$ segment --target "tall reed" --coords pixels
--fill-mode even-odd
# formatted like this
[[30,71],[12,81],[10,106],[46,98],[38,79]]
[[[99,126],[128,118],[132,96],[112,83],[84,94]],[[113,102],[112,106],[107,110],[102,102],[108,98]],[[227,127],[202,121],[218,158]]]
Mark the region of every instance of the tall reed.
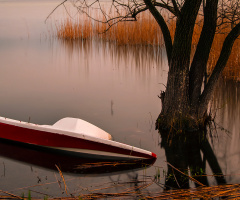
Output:
[[85,21],[80,21],[80,19],[76,20],[78,21],[73,21],[73,19],[69,18],[65,19],[67,20],[61,22],[60,24],[56,24],[57,36],[60,39],[74,40],[79,39],[89,39],[93,37],[93,27],[91,21],[88,19],[83,20]]
[[77,39],[101,39],[101,40],[114,42],[119,45],[162,45],[163,43],[163,39],[158,25],[155,21],[150,15],[146,14],[142,14],[136,22],[129,21],[125,22],[120,22],[113,26],[107,31],[104,31],[108,28],[106,23],[99,23],[92,21],[86,16],[80,19],[76,20],[69,18],[56,24],[57,36],[60,39],[76,40]]
[[[71,19],[70,17],[56,25],[57,35],[58,39],[75,40],[98,40],[112,42],[118,45],[150,45],[154,46],[156,45],[160,46],[164,45],[163,37],[159,27],[154,18],[150,15],[146,13],[142,13],[138,18],[138,20],[133,22],[120,22],[113,26],[107,31],[104,31],[108,28],[106,23],[100,23],[92,21],[89,17],[83,16],[76,20]],[[236,40],[230,57],[226,67],[223,72],[223,76],[227,79],[232,79],[236,81],[240,81],[240,51],[239,49],[240,41]],[[216,33],[209,58],[208,67],[208,73],[210,73],[215,65],[220,54],[223,42],[227,34]],[[195,49],[201,33],[202,27],[202,22],[199,18],[197,24],[194,30],[192,45],[193,50]],[[168,18],[168,26],[173,40],[176,24],[174,19]]]

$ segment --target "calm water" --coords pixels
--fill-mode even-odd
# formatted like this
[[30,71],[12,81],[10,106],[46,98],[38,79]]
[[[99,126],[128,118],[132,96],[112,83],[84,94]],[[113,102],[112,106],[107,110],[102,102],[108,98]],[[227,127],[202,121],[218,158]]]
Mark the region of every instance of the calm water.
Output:
[[[0,91],[0,115],[6,117],[24,121],[29,121],[39,124],[51,124],[64,117],[74,117],[83,119],[97,125],[111,134],[115,140],[146,149],[156,153],[158,158],[154,166],[147,169],[132,170],[110,173],[76,174],[72,171],[64,173],[65,180],[71,193],[75,194],[86,193],[94,189],[108,187],[114,182],[123,183],[130,187],[133,183],[124,183],[135,179],[141,180],[147,176],[153,177],[159,170],[162,178],[158,183],[165,184],[164,173],[167,169],[165,149],[161,147],[161,138],[154,126],[155,121],[161,109],[161,103],[157,96],[166,84],[167,72],[166,58],[164,53],[153,48],[115,47],[109,44],[100,44],[96,42],[82,42],[76,43],[62,42],[53,38],[50,34],[58,21],[67,16],[60,8],[45,24],[44,21],[53,8],[61,1],[28,1],[0,0]],[[56,168],[49,167],[54,155],[0,143],[0,189],[20,195],[24,192],[27,196],[28,190],[32,190],[32,196],[41,196],[46,194],[50,196],[61,196],[64,191],[64,184],[57,181],[61,179]],[[218,108],[216,121],[230,132],[219,130],[213,136],[212,150],[223,173],[227,175],[225,179],[229,183],[240,183],[240,148],[239,122],[240,118],[239,85],[232,83],[223,83],[218,89],[214,98],[213,108]],[[121,192],[123,188],[119,186],[100,191],[109,192]],[[58,158],[68,167],[75,161],[67,158]],[[162,190],[158,185],[154,184],[147,189],[152,192]],[[207,161],[206,168],[209,175],[213,173]],[[210,184],[216,184],[214,177],[208,177]]]

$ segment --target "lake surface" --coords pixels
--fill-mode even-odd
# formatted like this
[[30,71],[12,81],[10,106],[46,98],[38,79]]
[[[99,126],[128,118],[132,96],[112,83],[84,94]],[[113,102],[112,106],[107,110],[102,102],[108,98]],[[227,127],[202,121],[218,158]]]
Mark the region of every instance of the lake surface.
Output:
[[[58,10],[44,23],[47,16],[61,1],[0,0],[0,100],[0,116],[40,124],[52,124],[64,117],[74,117],[83,119],[103,129],[111,134],[115,140],[148,150],[157,154],[158,158],[151,168],[108,173],[76,173],[70,170],[63,173],[69,192],[75,195],[91,192],[98,188],[107,188],[97,192],[120,192],[125,188],[134,186],[133,180],[142,180],[147,177],[153,178],[160,172],[161,177],[156,184],[152,185],[145,190],[151,192],[161,191],[159,184],[165,184],[165,174],[167,170],[166,151],[161,144],[161,137],[155,129],[155,121],[161,109],[161,102],[157,95],[163,90],[166,83],[168,70],[165,53],[148,46],[143,48],[122,46],[118,47],[108,44],[104,44],[94,41],[90,42],[86,41],[72,43],[57,40],[50,34],[54,32],[55,24],[67,16],[63,9]],[[52,155],[45,152],[41,153],[28,149],[0,142],[0,189],[19,195],[27,196],[29,189],[33,196],[59,196],[66,195],[63,182],[56,168],[49,167]],[[214,97],[212,112],[216,114],[216,123],[227,130],[217,129],[210,140],[211,147],[227,183],[240,183],[240,137],[239,133],[240,111],[239,84],[222,81]],[[206,161],[206,170],[208,175],[214,175],[211,167]],[[208,176],[209,184],[217,184],[214,176]],[[67,160],[63,162],[70,165],[74,160]],[[118,186],[112,187],[113,183]]]

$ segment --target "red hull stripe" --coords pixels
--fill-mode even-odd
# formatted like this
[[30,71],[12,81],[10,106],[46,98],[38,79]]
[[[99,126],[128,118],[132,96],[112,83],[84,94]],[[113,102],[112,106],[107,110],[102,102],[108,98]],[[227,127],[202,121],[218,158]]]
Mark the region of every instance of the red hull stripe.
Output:
[[10,124],[0,123],[0,137],[2,138],[20,142],[37,145],[43,146],[63,148],[82,149],[93,150],[120,154],[148,159],[157,157],[154,153],[149,154],[135,151],[114,146],[109,144],[105,144],[100,142],[92,141],[81,138],[77,138],[75,137],[62,134],[52,133],[46,131],[36,130],[28,128],[11,125]]

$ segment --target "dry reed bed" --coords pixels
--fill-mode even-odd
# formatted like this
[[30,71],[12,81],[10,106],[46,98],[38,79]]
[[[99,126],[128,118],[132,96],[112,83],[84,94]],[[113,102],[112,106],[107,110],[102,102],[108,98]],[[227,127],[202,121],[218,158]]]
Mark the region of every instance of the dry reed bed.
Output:
[[[143,13],[138,17],[138,21],[134,22],[130,22],[118,23],[111,28],[106,32],[104,31],[107,29],[107,25],[103,23],[98,23],[93,21],[86,16],[74,20],[69,17],[64,22],[63,20],[60,24],[56,24],[57,36],[59,39],[72,40],[91,40],[95,39],[112,42],[118,45],[157,45],[161,46],[164,45],[163,37],[157,23],[149,14]],[[226,79],[231,79],[236,81],[240,81],[240,54],[239,49],[240,41],[237,39],[233,47],[232,53],[225,69],[222,76]],[[208,70],[209,74],[211,72],[220,54],[220,50],[224,41],[226,34],[217,33],[214,40],[209,59]],[[195,48],[197,44],[201,31],[201,21],[197,20],[199,25],[195,27],[193,38],[193,42],[192,47]],[[172,37],[174,37],[175,25],[175,21],[169,18],[168,23]]]
[[118,23],[110,28],[107,32],[106,30],[108,27],[106,23],[101,23],[95,22],[86,16],[82,18],[82,16],[75,20],[69,17],[65,21],[61,21],[60,24],[56,24],[57,36],[60,39],[68,39],[72,40],[81,39],[81,40],[98,38],[105,41],[109,41],[114,42],[118,45],[156,45],[163,44],[163,39],[158,26],[149,15],[143,13],[137,22],[130,22]]

